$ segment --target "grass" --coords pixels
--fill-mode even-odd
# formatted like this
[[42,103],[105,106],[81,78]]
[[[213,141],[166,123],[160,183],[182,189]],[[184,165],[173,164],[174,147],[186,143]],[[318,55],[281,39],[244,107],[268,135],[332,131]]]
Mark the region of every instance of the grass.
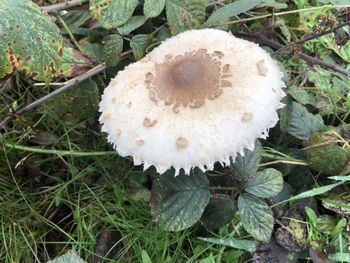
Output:
[[[181,261],[190,258],[192,254],[185,254],[182,248],[188,245],[189,231],[174,234],[161,231],[152,221],[147,203],[133,201],[121,186],[131,172],[130,164],[126,164],[124,160],[119,161],[99,157],[85,158],[84,160],[71,157],[64,160],[48,158],[37,163],[32,159],[25,162],[34,161],[34,165],[50,162],[52,166],[46,171],[48,179],[53,183],[38,188],[35,184],[37,174],[24,174],[18,177],[9,160],[11,152],[4,150],[5,163],[2,168],[8,167],[9,175],[1,177],[0,186],[1,206],[0,210],[1,222],[1,245],[0,262],[29,262],[28,257],[40,261],[56,255],[57,251],[61,251],[75,247],[79,254],[89,262],[92,262],[99,234],[106,229],[113,228],[121,238],[114,246],[122,247],[115,258],[122,262],[126,257],[133,262],[141,261],[141,251],[145,250],[157,262],[166,262],[167,257]],[[61,178],[57,169],[57,162],[61,162],[68,168],[65,172],[66,181]],[[98,183],[90,182],[97,179]],[[108,162],[112,164],[106,166]],[[56,169],[56,174],[52,172]]]

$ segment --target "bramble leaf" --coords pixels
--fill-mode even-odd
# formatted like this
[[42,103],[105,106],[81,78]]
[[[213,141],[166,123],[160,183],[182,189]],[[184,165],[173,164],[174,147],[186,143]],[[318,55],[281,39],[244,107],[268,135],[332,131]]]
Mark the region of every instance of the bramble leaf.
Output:
[[233,201],[228,195],[222,194],[218,194],[212,196],[209,203],[206,208],[201,218],[201,222],[207,227],[217,229],[224,226],[229,223],[232,219],[236,210],[235,205]]
[[350,171],[350,148],[346,140],[342,141],[339,139],[342,137],[332,130],[328,130],[330,131],[320,133],[316,133],[312,134],[309,140],[309,146],[304,149],[307,161],[309,162],[311,168],[319,172],[330,175],[347,175]]
[[104,46],[104,59],[106,62],[107,66],[114,66],[118,64],[120,60],[121,55],[123,48],[123,38],[119,35],[118,34],[108,35],[106,42]]
[[257,140],[256,139],[255,147],[253,151],[247,150],[249,149],[244,149],[244,155],[242,156],[238,154],[234,162],[231,166],[231,169],[236,173],[234,174],[238,176],[241,178],[246,178],[250,176],[248,175],[253,175],[257,172],[261,157],[262,152],[262,148],[261,143]]
[[28,0],[1,0],[0,6],[0,79],[16,70],[23,72],[33,79],[48,82],[55,76],[62,63],[62,54],[63,40],[58,28],[47,14],[41,10],[39,6]]
[[122,35],[126,35],[128,34],[139,27],[143,25],[146,21],[147,20],[145,16],[133,16],[123,25],[117,28],[118,32]]
[[313,133],[319,132],[325,130],[325,126],[322,117],[319,115],[314,115],[309,112],[305,107],[298,103],[294,102],[293,103],[290,122],[288,129],[288,133],[297,138],[304,141],[308,140]]
[[89,79],[82,82],[72,89],[65,92],[55,97],[47,102],[45,106],[57,115],[64,123],[67,127],[71,126],[75,126],[81,122],[85,121],[89,119],[92,120],[96,113],[99,101],[99,94],[97,84],[93,80]]
[[144,55],[148,46],[152,43],[153,37],[150,35],[144,34],[140,34],[132,37],[130,44],[130,46],[134,55],[136,60],[137,60],[141,59]]
[[204,21],[205,17],[205,0],[167,0],[166,5],[166,13],[171,32],[175,35],[189,29],[195,29],[200,27]]
[[305,90],[295,86],[292,86],[288,88],[287,93],[291,96],[298,102],[303,105],[307,105],[308,104],[312,105],[316,105],[316,100],[315,96],[311,93],[310,93]]
[[151,211],[155,218],[155,221],[159,224],[162,229],[170,231],[180,231],[189,227],[196,223],[201,217],[206,206],[208,205],[210,197],[209,186],[209,182],[205,174],[198,170],[190,175],[181,175],[174,177],[174,174],[170,172],[158,176],[153,185],[151,200]]
[[143,6],[145,16],[148,18],[151,18],[156,17],[161,13],[164,8],[165,4],[165,0],[145,0],[144,7]]
[[139,2],[138,0],[112,0],[114,1],[106,0],[90,0],[90,11],[93,18],[98,20],[101,27],[108,29],[115,28],[122,25],[126,23],[132,15],[135,9]]
[[60,77],[64,77],[69,78],[77,76],[82,74],[88,70],[92,67],[92,63],[91,59],[86,56],[85,56],[79,51],[73,48],[68,48],[64,47],[63,50],[63,55],[62,64],[58,71]]
[[253,178],[249,179],[245,189],[245,191],[249,193],[258,197],[267,198],[273,197],[274,196],[278,194],[283,188],[283,177],[281,172],[272,168],[269,168],[262,171],[257,172],[255,176]]
[[238,208],[240,212],[241,221],[246,231],[250,234],[256,239],[265,242],[269,241],[273,230],[274,220],[272,211],[269,207],[265,201],[250,194],[244,193],[239,196],[238,201]]

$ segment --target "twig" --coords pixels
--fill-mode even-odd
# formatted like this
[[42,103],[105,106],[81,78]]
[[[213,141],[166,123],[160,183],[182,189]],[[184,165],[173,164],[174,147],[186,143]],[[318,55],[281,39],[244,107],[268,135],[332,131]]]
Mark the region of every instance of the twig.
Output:
[[[27,105],[21,109],[12,113],[12,114],[6,117],[0,124],[0,130],[5,128],[8,123],[15,117],[23,113],[33,109],[39,106],[45,102],[61,93],[79,83],[89,78],[94,76],[99,73],[103,71],[107,68],[105,64],[101,63],[88,71],[74,78],[69,80],[61,87],[56,90],[37,100]],[[126,51],[121,54],[121,58],[125,57],[131,53],[132,53],[132,50],[127,50],[129,51]]]
[[[324,68],[329,69],[342,74],[346,76],[350,77],[350,71],[338,66],[324,61],[314,57],[308,55],[304,53],[298,53],[299,57],[309,63],[313,65],[318,65]],[[264,36],[260,34],[250,34],[241,32],[234,34],[237,36],[250,39],[261,44],[264,44],[276,49],[279,50],[287,48],[287,46],[285,46],[273,40],[269,39]]]
[[89,1],[90,0],[72,0],[70,1],[66,1],[62,3],[55,4],[46,6],[42,6],[42,10],[46,12],[56,12],[72,7],[78,6],[83,4]]
[[349,21],[342,23],[328,30],[323,31],[318,34],[315,34],[308,37],[302,39],[293,43],[294,44],[302,44],[313,39],[319,38],[320,37],[331,33],[336,31],[341,28],[347,25],[350,25],[350,21]]
[[52,92],[41,98],[27,105],[21,109],[13,113],[9,116],[6,117],[0,124],[0,130],[5,128],[6,125],[12,120],[13,116],[14,115],[18,115],[35,108],[39,106],[48,100],[63,92],[68,89],[81,82],[105,70],[106,66],[103,64],[99,64],[93,68],[83,74],[72,79],[66,82],[66,84]]

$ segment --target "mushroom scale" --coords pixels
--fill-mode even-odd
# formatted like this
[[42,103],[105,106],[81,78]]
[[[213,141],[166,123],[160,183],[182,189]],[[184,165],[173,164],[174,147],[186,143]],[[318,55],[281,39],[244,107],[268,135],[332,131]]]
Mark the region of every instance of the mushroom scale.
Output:
[[174,166],[176,176],[182,168],[187,175],[193,167],[198,167],[204,171],[213,169],[215,161],[228,166],[231,159],[234,160],[237,153],[243,154],[244,147],[253,151],[255,138],[267,138],[269,128],[274,127],[278,121],[277,110],[285,105],[279,101],[284,97],[282,75],[276,63],[267,52],[254,43],[234,37],[231,33],[215,29],[205,29],[201,30],[190,30],[168,39],[139,61],[131,64],[117,74],[105,90],[100,105],[102,131],[107,132],[109,141],[121,156],[132,156],[136,165],[144,164],[144,170],[153,165],[160,174]]

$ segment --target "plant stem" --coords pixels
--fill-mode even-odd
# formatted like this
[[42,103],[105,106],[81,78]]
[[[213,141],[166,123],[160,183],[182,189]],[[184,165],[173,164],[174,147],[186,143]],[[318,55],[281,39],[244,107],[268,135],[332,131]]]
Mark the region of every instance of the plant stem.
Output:
[[73,35],[69,28],[65,22],[61,17],[61,16],[58,15],[56,16],[58,20],[63,27],[67,32],[70,38],[75,45],[79,50],[80,52],[84,53],[83,50],[82,50],[80,45]]
[[40,7],[46,12],[56,12],[72,7],[78,6],[83,4],[89,1],[90,0],[72,0],[70,1],[64,1],[66,2]]
[[27,105],[21,109],[13,113],[5,118],[0,124],[0,130],[5,128],[9,121],[11,121],[13,117],[13,115],[18,115],[35,108],[52,98],[79,83],[105,70],[106,66],[104,64],[100,64],[79,76],[76,77],[66,82],[66,84],[50,93],[43,97]]
[[302,39],[298,41],[293,43],[294,44],[302,44],[313,39],[319,38],[320,37],[331,33],[336,31],[341,28],[347,25],[350,25],[350,21],[348,21],[343,23],[342,23],[328,30],[323,31],[318,34],[314,34],[308,37]]
[[305,12],[321,9],[326,8],[343,8],[350,7],[350,5],[322,5],[324,6],[319,6],[308,8],[293,10],[286,11],[282,12],[268,14],[259,16],[255,16],[253,17],[240,19],[226,22],[216,24],[213,26],[222,26],[227,25],[234,24],[251,21],[256,21],[254,20],[261,19],[271,17],[280,16],[290,14]]
[[[329,69],[342,74],[346,76],[350,77],[350,71],[338,66],[324,61],[301,52],[302,53],[297,53],[299,57],[312,65],[318,65],[322,67],[323,68]],[[267,45],[278,50],[284,49],[288,47],[283,45],[276,41],[267,38],[261,34],[252,34],[241,32],[239,32],[234,35],[239,36],[245,38],[250,39],[261,44]],[[284,55],[291,55],[289,54],[281,54]]]
[[268,162],[259,164],[259,167],[267,166],[269,165],[281,163],[285,164],[300,165],[304,166],[308,166],[309,164],[305,162],[297,161],[280,160],[276,160],[274,161]]
[[[5,128],[6,126],[15,116],[23,113],[33,109],[39,106],[50,99],[58,95],[66,90],[87,79],[94,76],[99,73],[103,71],[107,68],[105,64],[101,63],[96,66],[88,71],[74,78],[67,81],[63,86],[41,98],[27,105],[21,109],[13,113],[5,118],[0,124],[0,130]],[[124,57],[128,55],[133,52],[130,50],[127,51],[122,53],[120,57]]]
[[112,151],[92,152],[85,152],[75,151],[67,150],[69,151],[63,150],[45,149],[36,147],[32,147],[16,144],[4,143],[3,146],[9,148],[28,152],[35,153],[48,154],[52,154],[62,156],[66,155],[78,157],[99,156],[113,155],[117,155],[117,151]]
[[226,187],[216,186],[212,186],[208,188],[210,189],[208,190],[217,191],[232,191],[237,190],[237,187]]

